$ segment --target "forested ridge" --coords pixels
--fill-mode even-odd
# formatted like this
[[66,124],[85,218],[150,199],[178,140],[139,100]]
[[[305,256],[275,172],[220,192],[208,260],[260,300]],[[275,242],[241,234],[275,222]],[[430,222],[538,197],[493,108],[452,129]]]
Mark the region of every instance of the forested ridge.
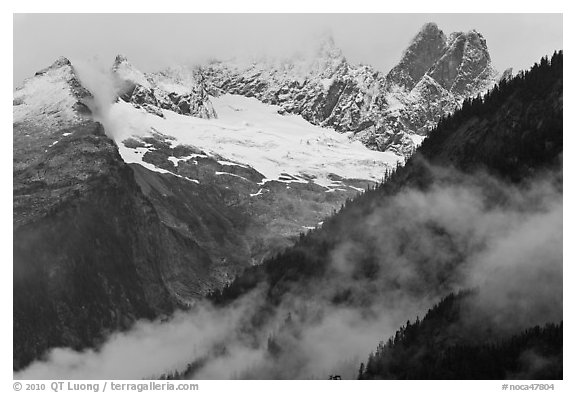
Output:
[[511,336],[483,340],[466,331],[467,327],[461,320],[461,309],[469,298],[476,295],[472,290],[455,294],[451,293],[431,309],[422,320],[409,321],[385,342],[380,342],[375,351],[369,355],[367,362],[360,365],[358,379],[562,379],[563,351],[563,324],[549,324],[528,328]]
[[[395,171],[383,174],[383,183],[353,199],[348,200],[337,213],[324,221],[322,227],[301,235],[296,245],[267,260],[262,264],[248,268],[229,285],[209,296],[215,304],[223,305],[260,284],[267,283],[269,287],[268,294],[272,300],[280,298],[290,282],[321,276],[325,272],[330,251],[343,240],[354,236],[354,225],[361,226],[365,218],[380,207],[385,206],[389,198],[403,190],[412,188],[427,189],[433,184],[453,184],[462,181],[470,181],[470,174],[482,181],[482,176],[486,174],[502,182],[520,184],[530,181],[533,177],[548,171],[561,172],[556,181],[558,187],[562,187],[561,175],[563,139],[562,107],[563,55],[559,50],[551,58],[545,57],[528,71],[523,71],[513,78],[503,80],[483,97],[465,100],[462,108],[450,116],[443,118],[405,165],[397,167]],[[354,274],[358,276],[370,277],[378,267],[367,258],[358,264]]]

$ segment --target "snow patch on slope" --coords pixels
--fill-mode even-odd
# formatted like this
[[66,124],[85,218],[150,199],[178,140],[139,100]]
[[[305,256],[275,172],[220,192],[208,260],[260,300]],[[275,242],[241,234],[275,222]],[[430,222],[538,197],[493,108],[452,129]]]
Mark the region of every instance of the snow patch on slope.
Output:
[[136,162],[159,172],[167,172],[141,160],[147,147],[128,148],[121,142],[133,136],[140,137],[153,136],[159,133],[173,137],[164,140],[174,147],[178,145],[190,145],[232,163],[241,163],[250,166],[265,176],[266,180],[284,180],[288,174],[299,178],[291,181],[302,181],[301,174],[324,186],[333,185],[330,174],[336,174],[344,178],[353,178],[380,181],[386,169],[395,166],[400,157],[392,153],[369,150],[360,141],[352,141],[347,135],[313,125],[296,115],[280,115],[278,106],[264,104],[254,98],[226,94],[211,99],[219,119],[203,119],[180,115],[170,111],[163,111],[165,118],[152,115],[123,102],[115,103],[111,114],[122,121],[117,121],[118,135],[116,139],[125,162]]

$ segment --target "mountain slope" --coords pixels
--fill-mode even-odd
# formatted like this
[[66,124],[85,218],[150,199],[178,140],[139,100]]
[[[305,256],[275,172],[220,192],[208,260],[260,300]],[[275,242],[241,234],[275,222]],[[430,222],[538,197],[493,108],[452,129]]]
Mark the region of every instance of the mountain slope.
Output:
[[[363,194],[346,204],[339,213],[326,220],[323,226],[302,238],[297,246],[262,266],[253,268],[262,277],[253,281],[247,278],[239,278],[236,283],[241,286],[243,282],[258,282],[267,275],[265,270],[292,264],[283,262],[283,258],[292,258],[291,254],[309,254],[315,260],[304,270],[323,271],[327,256],[327,250],[358,232],[362,234],[366,218],[381,206],[385,206],[394,195],[409,188],[427,189],[436,184],[441,185],[469,181],[468,174],[480,174],[478,182],[481,186],[494,187],[494,184],[484,184],[486,173],[506,183],[524,183],[547,171],[562,171],[562,56],[561,52],[554,55],[551,60],[544,59],[530,70],[508,81],[503,81],[481,100],[469,100],[453,115],[443,119],[403,167],[399,167],[387,181],[375,190]],[[560,177],[552,176],[556,186],[561,187],[561,173]],[[238,292],[233,285],[225,291]],[[294,269],[294,275],[299,276],[298,269]],[[315,249],[323,250],[320,255]],[[298,264],[306,266],[306,261]]]
[[[215,111],[208,97],[200,106],[204,112],[186,112],[162,100],[165,92],[191,87],[184,71],[144,75],[122,58],[117,59],[111,75],[120,80],[119,100],[107,108],[101,108],[104,101],[83,86],[77,70],[69,60],[62,58],[26,81],[14,94],[13,146],[14,150],[14,369],[22,368],[52,347],[67,346],[77,349],[95,345],[109,333],[130,327],[136,319],[162,317],[177,308],[188,307],[207,293],[221,287],[240,271],[289,245],[300,232],[316,226],[346,200],[377,181],[381,172],[394,165],[399,157],[373,152],[337,133],[315,127],[295,116],[281,116],[265,104],[239,97],[221,97],[216,99],[222,120],[202,113]],[[93,118],[104,120],[106,129]]]
[[[91,115],[91,111],[83,101],[87,98],[93,97],[91,93],[82,86],[69,60],[65,58],[59,58],[50,66],[36,73],[35,77],[27,80],[24,85],[15,90],[13,101],[13,122],[20,127],[34,129],[36,135],[42,137],[41,143],[53,142],[55,138],[54,130],[81,123]],[[26,143],[24,139],[18,139],[27,154],[35,154],[35,147],[30,143]],[[17,157],[14,164],[17,165],[22,157]],[[23,136],[30,135],[22,132]]]
[[69,347],[80,349],[95,345],[110,333],[130,327],[136,319],[151,319],[171,314],[176,308],[186,307],[207,292],[219,287],[250,262],[252,256],[262,256],[279,246],[275,237],[256,251],[251,251],[243,233],[250,218],[246,212],[227,206],[217,187],[207,187],[204,196],[199,198],[196,184],[186,179],[149,170],[139,165],[127,165],[119,153],[117,145],[107,136],[101,124],[93,121],[94,95],[82,86],[76,70],[69,60],[61,58],[48,68],[39,72],[15,92],[13,133],[14,161],[13,181],[14,205],[13,227],[14,233],[14,369],[18,370],[54,347]]
[[[131,321],[170,312],[174,304],[163,283],[158,249],[171,235],[161,229],[149,203],[140,196],[130,170],[123,164],[113,144],[106,138],[99,124],[89,123],[59,130],[71,134],[14,176],[14,368],[18,369],[43,353],[46,348],[65,345],[79,348],[91,343],[108,331],[128,327]],[[34,131],[27,128],[15,128],[15,133]]]
[[[298,327],[277,338],[262,370],[262,374],[291,378],[283,363],[302,358],[311,359],[296,375],[310,377],[319,368],[350,377],[350,369],[339,364],[361,347],[350,348],[344,344],[376,333],[365,326],[380,326],[380,339],[389,336],[392,320],[408,315],[412,318],[419,313],[407,310],[425,310],[445,296],[462,288],[479,287],[474,318],[467,314],[465,321],[472,321],[478,329],[496,327],[476,349],[481,350],[499,337],[510,337],[534,326],[560,322],[562,318],[562,52],[510,80],[503,81],[483,99],[468,100],[454,115],[442,120],[412,157],[379,187],[352,200],[319,228],[301,237],[297,244],[261,265],[250,268],[223,290],[212,295],[213,302],[222,307],[252,291],[263,291],[268,302],[253,311],[250,329],[259,329],[263,326],[277,326],[281,317],[275,310],[291,314]],[[305,339],[319,331],[331,331],[338,339],[321,348],[331,360],[310,354],[306,347],[316,345]],[[335,320],[344,322],[345,336],[330,330]],[[446,332],[446,338],[458,338],[458,328]],[[347,349],[339,356],[330,351],[330,346]],[[499,369],[496,374],[481,374],[489,377],[502,376],[506,369]],[[248,370],[246,375],[259,374]]]
[[[459,266],[473,266],[470,254],[479,258],[497,233],[507,240],[527,222],[538,229],[549,219],[558,235],[558,201],[561,197],[562,111],[562,54],[557,55],[527,73],[503,82],[485,99],[467,100],[455,115],[444,119],[405,166],[399,168],[386,184],[350,202],[333,218],[323,219],[335,208],[391,169],[399,156],[371,151],[333,131],[314,127],[297,116],[277,114],[280,109],[249,98],[223,94],[213,99],[204,94],[218,87],[184,70],[144,75],[118,58],[116,76],[130,86],[111,107],[109,116],[120,116],[105,129],[93,120],[93,93],[83,88],[71,63],[63,58],[28,81],[14,96],[14,369],[21,368],[53,346],[69,346],[79,349],[98,344],[108,332],[129,327],[138,318],[161,317],[179,307],[194,307],[195,300],[212,290],[215,304],[224,305],[255,287],[262,295],[241,319],[238,342],[226,347],[230,352],[246,344],[251,350],[265,348],[263,374],[280,378],[318,375],[335,366],[329,360],[311,371],[306,368],[329,352],[329,346],[318,349],[312,343],[349,344],[339,332],[323,333],[327,327],[357,326],[355,318],[371,326],[384,322],[395,326],[461,285]],[[319,101],[311,104],[306,95],[293,102],[329,125],[357,124],[365,108],[376,110],[377,101],[365,100],[352,111],[359,74],[372,86],[369,66],[354,71],[344,66],[338,51],[328,44],[313,64],[312,76],[336,76],[355,82],[340,84],[338,79],[309,84],[306,75],[284,99],[288,103],[304,84]],[[475,32],[448,40],[435,65],[450,64],[450,55],[465,66],[463,75],[485,75],[470,65],[487,60],[472,49],[484,44]],[[408,93],[416,97],[439,95],[448,103],[463,86],[449,65],[436,73],[433,65]],[[450,215],[453,206],[442,204],[445,197],[471,202],[478,215],[466,215],[464,220],[442,220],[442,214]],[[322,225],[261,266],[251,267],[221,293],[218,289],[239,271],[291,244],[298,232]],[[410,134],[394,133],[390,140],[402,147],[406,138],[418,142],[420,135],[411,128]],[[394,88],[398,112],[406,108],[405,89]],[[542,190],[530,187],[543,172],[552,179]],[[557,247],[557,237],[551,236],[528,245]],[[481,233],[473,232],[475,219],[493,218]],[[346,345],[337,347],[348,353],[366,353],[369,349]],[[245,94],[262,89],[259,77],[253,77]],[[526,248],[556,268],[558,255],[544,256]],[[230,358],[219,342],[212,353]],[[369,328],[362,337],[378,342]],[[526,220],[519,214],[526,210],[536,216]],[[194,83],[207,83],[199,92],[191,88]],[[269,331],[278,332],[277,337],[262,341]],[[255,368],[241,375],[261,376]],[[559,272],[555,271],[548,278],[556,281]],[[438,113],[433,105],[426,113]]]
[[495,328],[483,326],[484,331],[477,331],[465,321],[465,314],[473,302],[475,294],[470,292],[449,295],[431,309],[422,320],[410,321],[385,343],[381,342],[375,352],[370,355],[367,363],[360,366],[359,379],[548,379],[553,380],[562,379],[563,325],[549,324],[543,327],[536,326],[517,333],[511,336],[500,337],[486,331]]

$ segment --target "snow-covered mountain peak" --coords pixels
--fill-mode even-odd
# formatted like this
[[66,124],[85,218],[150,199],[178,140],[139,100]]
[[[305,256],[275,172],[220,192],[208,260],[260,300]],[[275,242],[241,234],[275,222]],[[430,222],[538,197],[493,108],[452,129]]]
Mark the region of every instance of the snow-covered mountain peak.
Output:
[[315,52],[308,64],[310,76],[318,76],[326,78],[333,77],[336,73],[340,72],[340,73],[348,71],[350,67],[341,49],[336,45],[332,35],[326,35],[321,38],[317,45]]
[[342,51],[336,44],[332,34],[330,32],[326,32],[320,36],[315,46],[315,54],[317,58],[332,59],[343,60],[344,56]]
[[[310,40],[297,50],[291,53],[242,57],[236,57],[231,59],[213,61],[201,68],[212,76],[216,73],[221,74],[241,74],[248,78],[258,77],[267,80],[269,84],[279,84],[295,82],[302,84],[317,79],[330,78],[337,73],[345,73],[349,68],[345,57],[341,49],[337,46],[331,33],[324,33]],[[218,89],[211,90],[211,94],[219,94]]]
[[416,35],[412,40],[409,46],[410,47],[422,41],[429,40],[433,40],[439,37],[445,40],[445,36],[443,32],[435,22],[429,22],[424,24]]
[[348,63],[332,37],[328,35],[321,36],[319,40],[311,40],[309,47],[315,48],[309,55],[276,61],[255,61],[246,66],[233,62],[221,62],[208,65],[203,70],[211,94],[218,96],[227,93],[255,97],[261,101],[280,106],[280,113],[299,114],[311,123],[332,128],[340,132],[354,132],[354,138],[375,149],[392,152],[398,155],[409,155],[426,134],[441,117],[455,110],[466,97],[473,96],[484,91],[496,82],[496,72],[492,67],[485,39],[475,29],[465,33],[453,33],[449,39],[435,23],[427,23],[421,28],[408,45],[399,62],[386,76],[371,67]]
[[[112,68],[116,86],[120,86],[117,97],[135,107],[164,118],[167,110],[179,114],[203,118],[217,118],[210,96],[232,94],[253,97],[264,103],[275,105],[279,113],[299,115],[312,124],[342,132],[352,132],[354,139],[360,141],[370,148],[407,156],[441,117],[455,110],[465,98],[481,93],[498,81],[497,72],[493,69],[485,38],[478,31],[456,32],[447,37],[435,23],[427,23],[416,33],[397,64],[386,76],[369,66],[352,64],[347,61],[331,34],[324,34],[304,44],[299,55],[255,58],[212,62],[201,67],[173,66],[158,72],[143,73],[123,55],[117,55]],[[62,58],[47,70],[72,68],[68,60]]]
[[72,67],[72,65],[69,59],[63,56],[61,56],[49,66],[35,73],[35,76],[42,75],[51,70],[60,69],[58,68],[67,67]]
[[114,62],[112,69],[115,75],[120,81],[124,82],[124,88],[134,88],[130,85],[139,85],[149,89],[152,87],[145,74],[132,65],[125,56],[121,55],[117,55]]
[[62,128],[81,121],[90,115],[90,111],[84,102],[93,96],[82,84],[70,60],[64,57],[60,57],[51,65],[35,73],[33,77],[26,79],[22,86],[18,87],[14,93],[13,102],[13,123],[23,122],[48,128]]

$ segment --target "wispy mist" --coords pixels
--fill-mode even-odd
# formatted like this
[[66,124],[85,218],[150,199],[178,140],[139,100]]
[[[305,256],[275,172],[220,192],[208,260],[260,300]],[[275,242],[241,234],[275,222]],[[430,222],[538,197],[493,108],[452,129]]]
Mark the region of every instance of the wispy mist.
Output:
[[207,304],[200,302],[192,313],[176,312],[167,322],[153,321],[139,321],[129,332],[112,334],[100,349],[77,352],[67,348],[58,348],[51,351],[44,361],[35,362],[25,370],[17,374],[16,378],[29,379],[99,379],[103,378],[120,379],[133,379],[157,377],[163,373],[182,368],[192,359],[203,356],[211,351],[214,343],[225,342],[234,330],[242,321],[248,307],[252,305],[251,298],[246,297],[241,303],[234,304],[225,312],[217,312]]
[[[545,322],[558,322],[562,317],[562,193],[555,174],[549,174],[527,186],[512,186],[484,175],[442,174],[457,181],[437,183],[426,191],[409,189],[387,199],[364,220],[349,224],[349,237],[332,248],[327,274],[311,282],[294,282],[274,307],[265,302],[266,287],[261,286],[229,306],[220,309],[201,302],[193,311],[177,313],[169,322],[141,322],[128,332],[114,335],[98,350],[76,352],[69,349],[55,349],[44,359],[17,374],[15,378],[147,378],[174,370],[183,370],[187,364],[194,363],[192,377],[200,379],[239,378],[327,378],[331,373],[354,379],[359,365],[380,340],[386,340],[408,319],[415,319],[449,292],[465,288],[477,288],[478,295],[468,309],[467,320],[470,324],[488,320],[495,334],[504,334]],[[334,301],[339,296],[346,300]]]
[[72,61],[75,73],[78,77],[85,88],[92,93],[92,99],[87,100],[87,104],[92,112],[95,121],[102,123],[106,132],[109,137],[114,138],[115,124],[111,116],[112,105],[116,102],[118,95],[118,87],[112,74],[111,66],[106,66],[93,59],[89,61],[79,59]]

